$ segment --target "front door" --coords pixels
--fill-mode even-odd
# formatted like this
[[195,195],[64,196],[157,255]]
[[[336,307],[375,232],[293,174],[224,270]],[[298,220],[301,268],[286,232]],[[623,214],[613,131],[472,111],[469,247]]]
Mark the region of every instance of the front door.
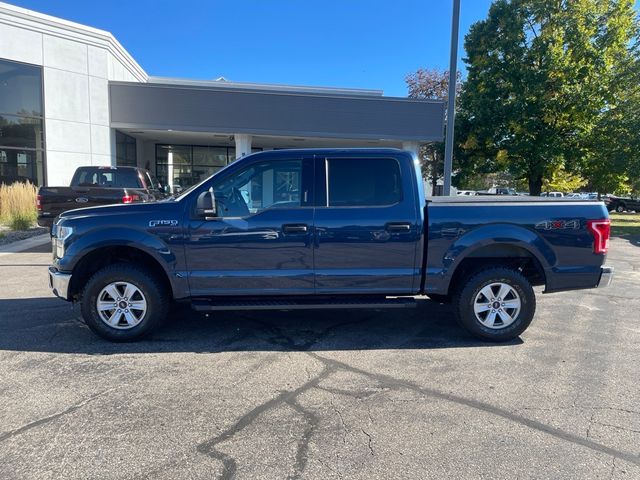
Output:
[[217,217],[204,219],[195,214],[196,194],[190,207],[185,253],[189,274],[191,296],[271,295],[310,294],[314,292],[313,248],[313,159],[281,158],[263,159],[224,171],[202,187],[203,192],[212,186],[217,204]]

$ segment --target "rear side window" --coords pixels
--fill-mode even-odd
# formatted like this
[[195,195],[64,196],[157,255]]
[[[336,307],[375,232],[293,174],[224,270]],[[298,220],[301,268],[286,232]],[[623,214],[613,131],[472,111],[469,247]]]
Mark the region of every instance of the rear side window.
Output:
[[141,188],[141,182],[138,176],[138,172],[133,169],[118,169],[116,172],[116,186],[122,188]]
[[363,206],[380,206],[396,204],[402,200],[401,178],[399,165],[396,160],[384,158],[347,158],[345,159],[327,159],[328,195],[327,204],[334,207]]
[[95,186],[110,187],[114,186],[115,178],[115,170],[105,170],[92,168],[82,169],[78,169],[72,183],[73,185],[82,186]]

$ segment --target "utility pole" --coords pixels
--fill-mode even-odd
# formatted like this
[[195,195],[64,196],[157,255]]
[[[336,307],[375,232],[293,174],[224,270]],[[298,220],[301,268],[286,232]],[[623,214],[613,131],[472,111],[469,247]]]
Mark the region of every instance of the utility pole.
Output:
[[444,195],[447,196],[451,194],[451,182],[452,172],[455,111],[456,83],[457,77],[457,58],[459,25],[460,0],[453,0],[453,6],[451,36],[449,77],[448,94],[447,121],[444,166]]

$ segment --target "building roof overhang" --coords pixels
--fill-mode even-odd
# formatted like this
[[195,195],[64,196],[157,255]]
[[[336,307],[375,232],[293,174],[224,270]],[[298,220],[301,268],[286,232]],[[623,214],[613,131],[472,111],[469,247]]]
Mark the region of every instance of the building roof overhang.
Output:
[[382,96],[288,89],[263,89],[241,84],[220,86],[212,82],[206,85],[155,83],[109,82],[111,127],[116,128],[186,131],[194,132],[241,133],[260,135],[291,135],[304,137],[364,139],[429,142],[443,140],[445,102]]

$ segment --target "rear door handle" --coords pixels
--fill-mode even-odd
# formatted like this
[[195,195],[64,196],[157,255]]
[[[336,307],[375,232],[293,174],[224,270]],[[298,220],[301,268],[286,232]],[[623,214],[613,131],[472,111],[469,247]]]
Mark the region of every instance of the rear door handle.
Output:
[[284,233],[306,233],[308,230],[308,226],[305,224],[286,224],[282,226]]
[[387,231],[392,232],[407,232],[411,230],[411,223],[405,222],[393,222],[391,223],[387,223],[385,227]]

